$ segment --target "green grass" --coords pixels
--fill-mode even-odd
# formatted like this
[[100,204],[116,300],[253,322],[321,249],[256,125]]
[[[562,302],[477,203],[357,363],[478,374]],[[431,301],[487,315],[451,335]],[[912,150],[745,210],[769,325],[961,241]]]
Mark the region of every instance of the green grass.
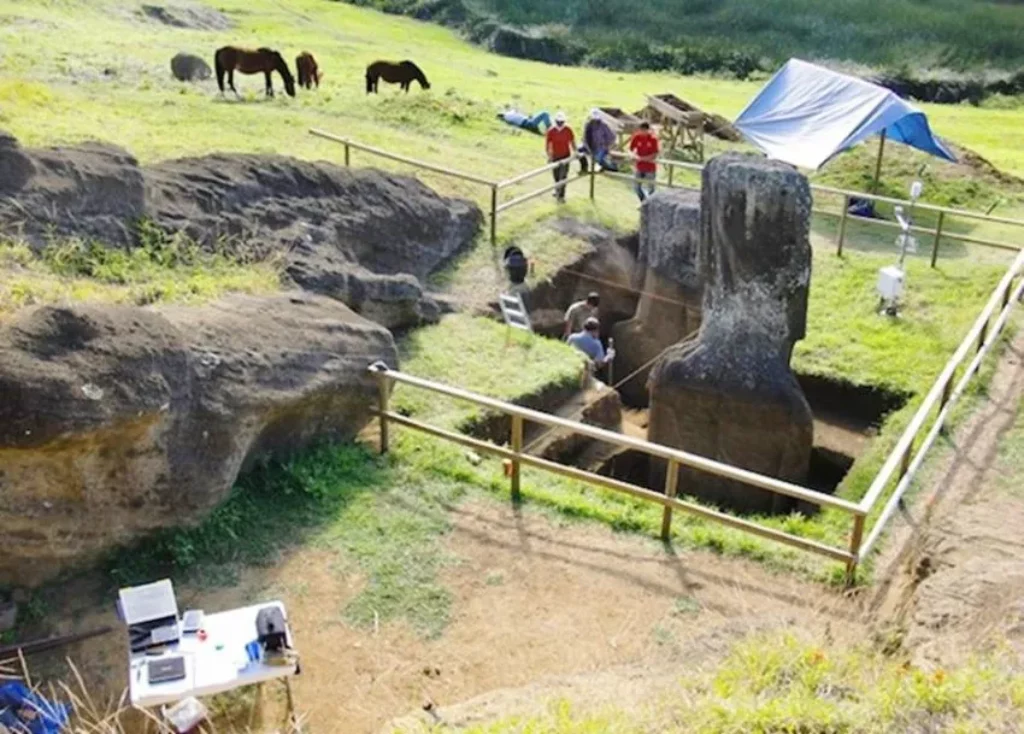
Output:
[[[451,314],[439,323],[419,330],[399,341],[400,364],[403,371],[409,374],[436,380],[497,399],[512,401],[537,393],[546,388],[563,388],[581,384],[585,360],[577,351],[559,341],[530,336],[518,331],[510,333],[504,325],[489,319]],[[392,399],[393,410],[445,427],[462,428],[481,417],[479,407],[415,388],[398,385]]]
[[794,350],[793,367],[799,372],[837,378],[858,385],[873,385],[904,393],[925,393],[979,314],[981,308],[1006,270],[1001,264],[940,261],[938,268],[932,269],[924,258],[909,259],[906,266],[906,291],[899,319],[880,318],[875,287],[879,268],[894,263],[895,256],[860,253],[842,258],[819,248],[814,255],[806,337]]
[[24,306],[73,302],[97,302],[145,305],[156,303],[200,303],[230,292],[261,293],[281,288],[282,266],[277,258],[254,262],[242,252],[215,251],[207,252],[182,237],[169,237],[144,226],[141,244],[130,251],[113,250],[96,243],[74,239],[53,242],[37,254],[22,242],[0,240],[0,321]]
[[437,573],[447,560],[439,541],[449,525],[445,505],[458,499],[466,489],[461,483],[424,475],[416,466],[374,457],[365,447],[351,446],[323,446],[291,461],[266,465],[242,478],[228,499],[196,528],[161,531],[138,546],[117,552],[108,565],[112,582],[121,586],[167,575],[201,584],[234,584],[242,567],[274,565],[292,547],[305,543],[337,553],[342,566],[366,575],[366,588],[343,609],[325,611],[325,619],[336,613],[354,625],[371,626],[378,621],[405,620],[424,636],[435,636],[443,630],[450,612],[451,594],[438,582]]
[[[622,734],[642,734],[655,731],[671,734],[771,734],[783,732],[841,732],[845,734],[893,734],[911,731],[962,733],[972,732],[1017,731],[1024,716],[1024,678],[1007,657],[996,655],[980,657],[954,669],[925,670],[898,659],[886,657],[869,645],[837,646],[801,635],[779,632],[746,637],[710,670],[689,672],[682,676],[677,693],[651,703],[650,711],[623,710],[611,696],[602,711],[580,710],[563,698],[550,703],[548,712],[539,716],[508,716],[462,729],[466,734],[595,734],[612,731]],[[445,730],[415,727],[403,733]]]
[[[19,0],[0,0],[0,14],[11,20],[0,27],[4,52],[0,65],[0,120],[10,132],[32,145],[100,138],[125,146],[144,161],[221,151],[270,152],[340,160],[338,146],[305,135],[307,127],[320,126],[389,149],[499,179],[544,163],[540,139],[497,124],[492,114],[510,100],[526,108],[564,109],[577,122],[594,104],[609,104],[632,110],[644,106],[644,94],[671,90],[711,110],[735,116],[757,90],[760,84],[659,73],[618,73],[592,69],[553,67],[488,54],[441,27],[324,0],[222,0],[216,4],[238,25],[232,31],[208,32],[173,29],[140,20],[131,13],[139,4],[96,0],[30,3]],[[314,52],[327,74],[320,91],[266,102],[260,99],[262,80],[251,76],[240,82],[247,104],[215,100],[215,85],[182,86],[170,79],[168,60],[183,49],[211,59],[214,48],[230,42],[273,45],[290,58],[303,48]],[[1024,172],[1024,111],[925,105],[938,133],[972,147],[1006,170]],[[431,78],[433,90],[401,95],[392,87],[369,99],[363,89],[363,69],[368,62],[381,57],[415,58]],[[446,189],[479,194],[473,185],[446,183]],[[367,165],[374,160],[356,152],[354,162]]]

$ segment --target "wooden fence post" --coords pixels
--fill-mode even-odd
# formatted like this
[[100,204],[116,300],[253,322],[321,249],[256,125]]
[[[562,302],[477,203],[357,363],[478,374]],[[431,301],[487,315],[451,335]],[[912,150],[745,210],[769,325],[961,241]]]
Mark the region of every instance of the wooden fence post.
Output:
[[931,267],[935,268],[936,266],[940,242],[943,228],[945,212],[943,209],[939,214],[933,246],[931,261]]
[[976,352],[980,352],[981,351],[985,343],[988,333],[989,326],[989,322],[990,321],[986,320],[983,325],[979,333]]
[[899,474],[899,479],[902,479],[906,474],[909,468],[909,465],[911,460],[914,447],[913,441],[912,440],[901,458]]
[[383,454],[387,453],[389,448],[389,425],[387,417],[387,413],[389,409],[389,393],[390,383],[388,378],[383,371],[377,371],[376,376],[378,384],[378,401],[379,421],[380,443],[380,453]]
[[347,139],[344,144],[344,165],[349,168],[350,165],[350,146]]
[[[675,498],[677,494],[679,467],[677,462],[673,460],[669,460],[667,464],[667,472],[665,482],[665,496],[671,498]],[[661,533],[661,537],[664,542],[669,542],[671,538],[672,508],[666,505],[663,510],[663,517]]]
[[939,406],[940,410],[946,406],[950,399],[956,372],[955,369],[945,384],[944,384]]
[[595,199],[596,177],[596,161],[592,155],[590,158],[590,167],[589,174],[590,172],[589,189],[589,196],[592,201]]
[[516,455],[511,461],[511,495],[513,503],[517,504],[521,501],[520,486],[520,480],[521,464],[518,457],[522,450],[523,440],[523,420],[521,416],[513,415],[511,418],[511,449]]
[[849,195],[844,195],[843,204],[839,229],[837,247],[837,256],[842,256],[849,209],[850,203],[850,199]]
[[493,184],[491,188],[491,200],[490,223],[490,242],[492,246],[496,245],[498,205],[498,193],[499,189],[497,184]]
[[671,165],[668,165],[668,180],[667,187],[672,189],[673,185],[673,177],[675,166]]
[[846,585],[848,588],[853,586],[856,581],[856,572],[858,564],[858,557],[862,540],[865,521],[864,515],[856,515],[854,519],[854,526],[851,534],[850,549],[851,558],[847,561],[846,572]]

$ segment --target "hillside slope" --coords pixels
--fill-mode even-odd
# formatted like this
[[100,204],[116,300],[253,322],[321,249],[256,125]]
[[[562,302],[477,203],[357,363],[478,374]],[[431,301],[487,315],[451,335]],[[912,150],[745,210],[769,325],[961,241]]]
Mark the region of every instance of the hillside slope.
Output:
[[[1017,2],[999,3],[988,0],[936,0],[928,3],[900,0],[880,4],[871,0],[831,0],[827,4],[808,0],[651,0],[641,3],[617,0],[351,0],[355,4],[465,27],[472,38],[502,53],[559,63],[582,64],[627,70],[672,70],[684,73],[719,70],[744,78],[757,70],[771,70],[792,56],[850,62],[907,75],[909,71],[936,68],[977,73],[983,70],[1016,71],[1024,57],[1024,8]],[[1015,83],[1024,85],[1019,73]]]

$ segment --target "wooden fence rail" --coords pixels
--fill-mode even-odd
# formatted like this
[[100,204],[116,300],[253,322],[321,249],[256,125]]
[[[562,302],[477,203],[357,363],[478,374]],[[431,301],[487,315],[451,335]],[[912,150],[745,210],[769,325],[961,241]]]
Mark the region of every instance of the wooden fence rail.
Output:
[[[731,479],[765,490],[845,512],[855,517],[857,526],[862,527],[864,514],[856,503],[686,452],[575,421],[569,420],[393,370],[378,362],[368,368],[378,381],[381,409],[375,412],[380,421],[381,451],[387,451],[388,424],[393,423],[509,460],[511,464],[511,491],[514,502],[519,500],[520,466],[526,465],[630,495],[663,506],[662,538],[667,541],[671,538],[672,512],[676,510],[698,516],[763,537],[846,563],[851,575],[857,563],[856,553],[792,534],[678,498],[678,469],[684,466]],[[522,431],[524,422],[532,422],[645,453],[649,456],[666,460],[668,464],[664,493],[531,455],[522,450]],[[425,423],[386,409],[387,396],[393,384],[401,384],[462,400],[511,417],[512,427],[508,446],[503,446]]]
[[[351,166],[351,150],[360,151],[436,173],[478,184],[490,190],[489,214],[490,240],[492,245],[497,243],[499,214],[536,198],[560,185],[554,183],[503,202],[498,201],[500,192],[550,171],[567,161],[561,161],[548,164],[500,181],[490,179],[393,153],[318,129],[310,129],[310,134],[342,145],[344,150],[344,165]],[[919,226],[912,227],[912,231],[933,237],[932,266],[936,266],[941,240],[946,239],[1002,250],[1017,251],[1021,249],[1019,244],[960,234],[944,226],[946,217],[960,217],[988,223],[1021,228],[1024,235],[1024,221],[918,202],[914,210],[938,213],[938,224],[934,230]],[[811,184],[812,192],[843,196],[843,207],[840,212],[815,207],[813,213],[840,218],[837,240],[837,254],[842,256],[849,220],[884,228],[898,228],[899,224],[887,220],[856,216],[847,212],[853,198],[894,205],[911,206],[910,201],[890,197]],[[658,185],[673,188],[686,188],[673,182],[673,173],[677,169],[699,172],[703,170],[702,164],[658,158],[659,169],[667,171],[667,182],[661,181]],[[600,177],[633,181],[630,176],[608,172],[598,173],[593,160],[589,159],[590,198],[595,199],[596,179]],[[580,174],[567,179],[566,184],[585,179],[589,174]],[[612,153],[619,159],[629,158],[623,153]],[[574,162],[578,159],[574,157],[568,161]]]
[[[997,342],[1013,310],[1024,295],[1024,251],[1021,251],[996,288],[982,312],[936,380],[932,387],[871,484],[860,504],[862,512],[872,513],[892,479],[899,472],[897,485],[874,525],[866,541],[858,551],[858,560],[866,558],[878,540],[924,461],[930,449],[943,430],[954,406],[978,371],[983,360]],[[914,455],[914,444],[928,424],[928,417],[937,407],[939,412],[930,425],[930,429]],[[953,389],[956,372],[972,353],[973,357]],[[1014,287],[1014,281],[1021,277],[1021,282]]]

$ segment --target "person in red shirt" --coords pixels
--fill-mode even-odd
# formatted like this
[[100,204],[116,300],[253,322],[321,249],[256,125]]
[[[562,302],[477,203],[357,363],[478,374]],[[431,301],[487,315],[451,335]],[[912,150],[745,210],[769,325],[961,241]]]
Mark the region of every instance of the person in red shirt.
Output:
[[[635,161],[635,190],[641,202],[645,201],[647,197],[654,193],[657,169],[656,160],[660,151],[660,146],[657,136],[651,131],[649,122],[643,120],[639,129],[632,137],[629,144],[629,149],[633,152]],[[646,181],[647,191],[644,190]]]
[[[546,131],[546,149],[548,161],[552,163],[558,161],[566,161],[552,170],[556,184],[567,179],[570,167],[570,161],[576,149],[575,137],[572,128],[567,125],[565,114],[559,110],[555,117],[555,125]],[[565,183],[553,190],[556,199],[560,204],[565,202]]]

